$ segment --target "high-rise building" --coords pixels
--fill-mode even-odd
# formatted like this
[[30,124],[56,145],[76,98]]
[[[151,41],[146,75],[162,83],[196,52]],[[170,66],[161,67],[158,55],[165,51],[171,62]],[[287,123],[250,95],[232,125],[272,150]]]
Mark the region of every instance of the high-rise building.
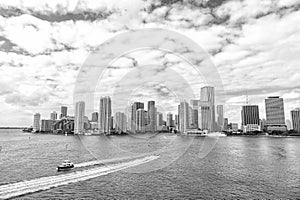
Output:
[[182,133],[186,133],[189,128],[189,105],[186,101],[182,101],[180,102],[179,111],[179,131]]
[[143,109],[138,109],[136,112],[136,132],[145,132],[146,130],[147,119],[148,119],[147,115],[147,111],[146,111]]
[[74,129],[74,134],[83,134],[84,132],[84,124],[85,108],[85,102],[83,101],[80,101],[76,102],[75,108],[75,112]]
[[174,125],[177,129],[179,124],[179,119],[178,115],[175,115]]
[[261,131],[265,131],[266,129],[266,120],[265,119],[261,119],[260,123],[260,127]]
[[50,119],[53,120],[57,120],[57,115],[56,111],[53,111],[50,115]]
[[105,134],[109,134],[111,129],[111,126],[114,124],[111,124],[111,111],[112,113],[111,106],[111,99],[109,96],[105,96],[100,98],[99,107],[99,116],[98,114],[99,122],[98,124],[99,128],[99,133]]
[[255,131],[259,131],[260,129],[259,109],[258,105],[244,105],[246,106],[242,106],[241,116],[242,120],[242,122],[241,124],[244,132]]
[[294,129],[292,127],[292,124],[290,120],[286,120],[287,131],[288,130]]
[[136,124],[137,122],[136,115],[137,117],[136,113],[138,109],[144,109],[144,103],[138,102],[134,102],[132,106],[131,119],[131,131],[134,132],[136,131]]
[[41,131],[44,132],[49,132],[53,131],[55,120],[49,119],[51,120],[47,119],[42,119],[41,122]]
[[126,126],[127,124],[127,119],[125,114],[121,112],[117,112],[115,115],[115,127],[116,131],[120,133],[122,132],[126,132],[127,128]]
[[40,113],[36,113],[34,114],[33,129],[35,131],[40,131],[40,120],[41,116]]
[[167,116],[166,126],[169,127],[173,127],[174,126],[173,123],[173,114],[172,113],[168,113]]
[[298,108],[296,109],[291,111],[291,115],[292,119],[293,130],[300,132],[300,109]]
[[217,105],[217,123],[219,131],[222,130],[223,130],[224,124],[224,112],[223,105]]
[[133,106],[131,105],[127,107],[127,114],[126,112],[127,116],[127,130],[131,130],[132,122],[132,112]]
[[109,132],[114,129],[115,125],[114,117],[112,115],[109,119]]
[[163,126],[163,114],[159,112],[157,112],[157,128]]
[[94,122],[98,122],[99,119],[98,118],[99,115],[98,112],[93,112],[92,115],[92,120],[90,121]]
[[209,132],[215,131],[214,130],[213,111],[213,107],[211,103],[212,102],[206,101],[201,101],[199,105],[198,116],[199,116],[198,118],[199,128],[203,130],[207,130]]
[[198,109],[200,101],[201,100],[191,100],[190,102],[192,109]]
[[194,109],[193,107],[190,107],[189,114],[190,118],[189,116],[190,128],[194,129],[198,129],[199,125],[198,127],[198,109]]
[[157,117],[155,105],[155,101],[148,101],[148,121],[149,119],[148,124],[148,131],[149,131],[153,132],[157,130],[157,125],[156,127],[157,121]]
[[[210,104],[210,109],[209,109],[211,113],[209,116],[212,118],[210,119],[206,119],[206,121],[210,120],[212,122],[208,122],[211,123],[211,130],[209,131],[214,131],[216,126],[215,113],[215,94],[214,87],[208,86],[206,86],[201,88],[200,97],[200,103],[201,105],[206,104],[206,105]],[[205,111],[207,111],[207,106],[204,106]]]
[[245,126],[249,124],[254,124],[259,125],[259,110],[258,105],[244,105],[246,106],[242,106],[241,116],[242,118],[242,126]]
[[224,123],[223,130],[226,130],[227,132],[228,128],[228,118],[224,118]]
[[200,100],[191,100],[190,103],[191,104],[189,112],[189,116],[190,128],[197,129],[199,125],[198,124],[198,109],[200,102]]
[[284,109],[284,105],[283,98],[279,98],[278,96],[273,96],[275,97],[268,97],[265,101],[266,118],[267,128],[268,131],[274,131],[272,130],[279,131],[285,131],[286,129],[285,120]]
[[60,118],[67,117],[67,107],[65,106],[61,106],[61,113]]

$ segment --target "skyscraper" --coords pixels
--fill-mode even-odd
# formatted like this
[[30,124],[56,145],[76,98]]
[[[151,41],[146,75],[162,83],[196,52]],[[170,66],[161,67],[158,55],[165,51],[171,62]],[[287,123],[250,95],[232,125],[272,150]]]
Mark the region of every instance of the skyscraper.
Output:
[[131,105],[127,107],[127,114],[126,112],[127,116],[127,130],[131,130],[132,122],[132,112],[133,106]]
[[198,129],[199,126],[198,121],[198,109],[193,109],[191,106],[189,112],[190,119],[189,117],[190,122],[189,120],[190,124],[190,128],[197,129]]
[[163,126],[163,114],[159,112],[157,112],[157,127]]
[[[210,125],[211,123],[211,130],[209,131],[214,131],[215,129],[215,123],[216,125],[215,118],[215,94],[214,87],[208,86],[206,86],[201,88],[200,97],[200,103],[202,106],[205,105],[204,108],[205,112],[207,112],[208,107],[207,107],[210,103],[210,109],[209,109],[211,113],[212,114],[208,115],[208,116],[212,117],[210,119],[206,119],[206,122],[207,120]],[[208,121],[209,120],[211,121]]]
[[224,123],[223,130],[228,130],[228,118],[224,118]]
[[191,100],[190,103],[191,103],[189,117],[190,115],[190,128],[198,129],[197,128],[199,127],[198,118],[198,110],[200,102],[200,100]]
[[189,104],[185,101],[184,100],[180,102],[179,111],[179,131],[182,133],[186,133],[189,128]]
[[36,113],[34,114],[33,129],[35,131],[40,131],[40,120],[41,116],[40,113]]
[[51,119],[50,120],[48,119],[42,119],[41,122],[41,132],[52,132],[53,130],[53,128],[55,121]]
[[242,119],[242,125],[252,124],[256,124],[259,125],[259,110],[258,105],[244,105],[246,106],[242,106],[242,113],[241,111],[242,117],[241,115]]
[[174,126],[173,123],[173,117],[172,113],[168,113],[167,116],[166,126],[169,127],[173,127]]
[[80,101],[76,102],[75,108],[75,112],[74,129],[74,134],[83,134],[84,132],[84,124],[85,108],[85,102],[83,101]]
[[199,105],[198,116],[199,128],[203,130],[207,130],[208,132],[212,132],[214,129],[213,113],[212,109],[213,110],[211,102],[207,101],[201,101]]
[[300,132],[300,108],[298,108],[296,109],[291,111],[291,115],[292,119],[293,130]]
[[67,107],[65,106],[61,106],[61,113],[60,118],[67,117]]
[[56,111],[53,111],[50,115],[50,119],[53,120],[57,120],[57,115]]
[[136,112],[136,132],[145,132],[146,128],[145,130],[146,127],[147,121],[148,116],[147,118],[147,111],[146,111],[143,109],[138,109]]
[[246,106],[242,106],[241,116],[242,120],[242,126],[244,130],[244,132],[252,131],[256,131],[260,130],[259,110],[258,105],[244,105]]
[[217,122],[218,128],[219,130],[223,130],[224,122],[224,112],[223,105],[217,105]]
[[156,122],[157,120],[156,110],[155,105],[155,101],[148,101],[148,121],[149,119],[148,125],[149,129],[147,130],[153,132],[157,130]]
[[115,115],[115,127],[116,131],[120,133],[122,132],[126,132],[127,129],[126,124],[127,126],[127,122],[126,115],[125,114],[121,112],[117,112]]
[[92,120],[90,121],[94,122],[98,122],[98,114],[99,116],[98,112],[93,112],[92,115]]
[[284,111],[284,107],[283,98],[279,98],[278,96],[273,96],[275,97],[268,97],[265,101],[266,116],[267,130],[270,131],[276,130],[281,131],[285,131],[286,129]]
[[112,125],[111,122],[111,98],[108,96],[104,97],[102,97],[100,98],[99,109],[99,125],[98,123],[99,129],[99,133],[108,134],[110,133],[111,125]]
[[136,125],[137,121],[136,120],[136,115],[137,117],[136,113],[138,109],[144,109],[144,103],[138,102],[134,102],[132,106],[131,119],[131,131],[134,132],[136,131]]

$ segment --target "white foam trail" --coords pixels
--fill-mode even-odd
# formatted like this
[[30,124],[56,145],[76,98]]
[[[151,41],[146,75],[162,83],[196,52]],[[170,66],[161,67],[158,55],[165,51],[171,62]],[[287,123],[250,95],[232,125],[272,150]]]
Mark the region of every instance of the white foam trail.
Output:
[[148,157],[141,158],[134,160],[116,164],[106,165],[99,167],[97,167],[90,169],[54,176],[44,177],[27,181],[24,181],[0,186],[0,198],[2,199],[14,197],[43,190],[46,190],[55,187],[68,184],[86,180],[118,171],[124,169],[142,164],[153,160],[158,158],[160,156],[146,156]]

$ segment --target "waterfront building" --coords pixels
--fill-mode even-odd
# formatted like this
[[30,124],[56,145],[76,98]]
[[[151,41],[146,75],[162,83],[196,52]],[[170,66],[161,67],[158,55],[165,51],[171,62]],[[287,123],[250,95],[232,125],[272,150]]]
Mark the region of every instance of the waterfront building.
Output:
[[55,120],[49,119],[51,120],[47,119],[42,119],[41,122],[41,132],[52,132],[54,128],[54,126]]
[[191,107],[190,112],[190,117],[191,115],[190,120],[190,128],[194,129],[198,129],[199,125],[198,124],[198,109],[193,109],[195,108]]
[[219,131],[223,130],[224,124],[224,112],[223,105],[217,105],[217,121],[218,129]]
[[169,127],[173,127],[174,126],[173,121],[173,114],[172,113],[168,113],[167,116],[166,126]]
[[98,122],[97,121],[95,122],[92,121],[91,123],[90,121],[91,129],[94,130],[98,129]]
[[258,105],[244,105],[246,106],[242,106],[241,116],[242,120],[242,127],[244,132],[257,131],[261,130],[260,129],[259,111],[259,109]]
[[132,105],[131,105],[127,107],[127,114],[126,112],[127,116],[127,130],[129,130],[130,132],[131,128],[132,124],[131,126],[132,122],[132,107],[133,109]]
[[57,115],[56,111],[53,111],[50,115],[50,119],[53,120],[57,120]]
[[291,115],[292,119],[293,130],[300,132],[300,108],[298,108],[296,109],[291,111]]
[[159,112],[157,112],[157,130],[162,130],[163,122],[163,114]]
[[112,115],[109,119],[109,132],[114,129],[115,125],[114,117]]
[[136,119],[137,114],[137,110],[140,109],[144,109],[144,103],[138,102],[134,102],[132,106],[131,119],[131,131],[134,132],[138,129],[136,129],[137,121],[137,117]]
[[74,134],[83,134],[84,132],[84,124],[85,108],[85,102],[83,101],[80,101],[76,102],[75,108],[75,112],[74,129]]
[[202,102],[202,100],[199,105],[198,118],[199,128],[202,130],[207,130],[209,132],[213,132],[214,130],[213,112],[213,107],[211,103],[212,102],[206,101]]
[[64,132],[66,133],[70,133],[74,132],[75,117],[72,117],[68,116],[66,117],[65,117],[59,120],[56,120],[53,126],[54,126],[54,132],[56,133],[60,133]]
[[182,133],[186,133],[189,128],[189,104],[184,100],[180,102],[179,111],[179,131]]
[[61,112],[60,119],[64,117],[67,117],[67,107],[65,106],[61,106]]
[[238,123],[230,123],[230,128],[233,132],[237,132],[238,130]]
[[112,127],[113,125],[111,121],[111,111],[112,113],[111,104],[111,99],[109,96],[105,96],[100,98],[99,107],[99,112],[98,117],[99,121],[98,123],[99,129],[99,133],[104,134],[109,134],[111,129],[111,125]]
[[288,130],[294,129],[292,127],[292,122],[290,120],[286,120],[287,131]]
[[140,108],[140,110],[139,108],[136,112],[136,132],[144,132],[146,131],[147,119],[148,119],[147,115],[147,111],[144,111],[146,110]]
[[260,129],[261,131],[265,131],[266,129],[266,120],[265,119],[261,119],[260,122]]
[[279,96],[275,96],[273,97],[268,97],[265,101],[266,118],[267,128],[268,131],[286,131],[285,119],[284,110],[284,105],[283,98],[277,97]]
[[33,126],[33,130],[36,131],[40,131],[40,120],[41,116],[40,113],[35,113],[34,115]]
[[177,130],[178,130],[179,122],[179,117],[177,113],[175,116],[174,125],[176,129]]
[[89,120],[87,116],[84,116],[83,118],[84,126],[84,130],[88,130],[91,129],[91,125]]
[[148,131],[155,132],[157,129],[157,117],[155,105],[155,101],[148,101],[148,124],[147,122],[148,126]]
[[122,132],[126,132],[127,128],[126,124],[127,120],[126,115],[124,113],[120,112],[116,112],[115,117],[115,127],[116,131],[120,133]]
[[93,112],[92,115],[92,117],[91,121],[94,122],[98,122],[99,118],[98,120],[99,114],[98,112]]
[[[210,104],[209,112],[210,110],[211,114],[207,115],[210,116],[210,119],[206,119],[206,121],[210,120],[211,126],[209,129],[211,130],[209,131],[215,131],[216,122],[215,117],[215,92],[214,87],[210,86],[204,86],[206,87],[202,87],[200,93],[200,100],[199,104]],[[204,106],[204,108],[207,112],[207,107]]]
[[228,128],[228,118],[224,118],[224,123],[223,130],[226,130],[227,132]]

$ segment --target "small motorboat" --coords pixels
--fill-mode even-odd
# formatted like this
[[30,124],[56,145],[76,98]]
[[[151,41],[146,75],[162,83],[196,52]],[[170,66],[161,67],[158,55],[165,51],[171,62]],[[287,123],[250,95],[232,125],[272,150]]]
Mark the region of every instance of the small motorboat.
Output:
[[72,169],[73,167],[74,169],[74,164],[68,160],[65,160],[62,164],[57,167],[57,171],[67,171]]

